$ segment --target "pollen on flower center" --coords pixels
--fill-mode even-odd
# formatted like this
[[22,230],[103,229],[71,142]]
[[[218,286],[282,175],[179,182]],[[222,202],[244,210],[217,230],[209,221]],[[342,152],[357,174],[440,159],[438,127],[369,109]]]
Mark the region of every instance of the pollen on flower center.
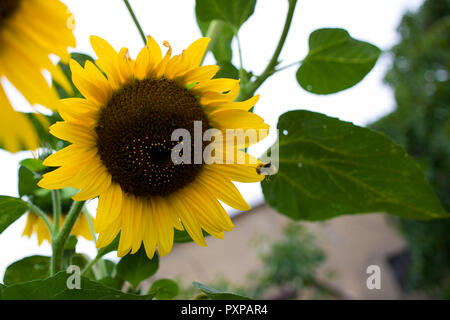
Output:
[[0,28],[1,28],[6,20],[11,17],[19,6],[20,2],[20,0],[1,0],[0,3]]
[[188,130],[191,134],[191,149],[193,154],[194,121],[202,121],[203,130],[207,129],[209,125],[201,107],[196,98],[186,89],[181,87],[172,81],[161,79],[147,79],[128,84],[115,93],[105,107],[101,109],[99,119],[95,130],[98,136],[97,145],[101,160],[111,175],[113,181],[119,184],[124,192],[140,197],[166,196],[185,186],[194,180],[202,168],[202,164],[174,164],[171,157],[172,150],[179,142],[170,140],[174,130],[182,128]]

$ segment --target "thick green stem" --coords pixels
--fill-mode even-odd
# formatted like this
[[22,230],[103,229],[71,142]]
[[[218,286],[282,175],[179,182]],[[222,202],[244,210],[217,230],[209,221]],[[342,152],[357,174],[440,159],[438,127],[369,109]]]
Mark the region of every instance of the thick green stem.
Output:
[[63,250],[67,239],[83,208],[85,201],[79,202],[74,202],[65,220],[64,224],[61,229],[57,234],[52,240],[52,256],[50,270],[51,276],[61,270]]
[[247,100],[253,96],[256,91],[265,81],[269,77],[277,71],[275,69],[279,62],[278,60],[286,40],[291,25],[297,2],[297,0],[289,0],[289,6],[283,30],[277,46],[267,66],[261,75],[257,77],[255,81],[251,83],[246,87],[242,90],[237,99],[239,101]]
[[147,44],[147,39],[145,34],[134,12],[128,0],[124,0],[124,2],[135,24],[144,42],[144,44]]
[[54,234],[56,234],[59,232],[61,215],[61,199],[60,190],[52,190],[51,193],[52,197],[53,209],[53,213],[54,227],[53,225],[54,230]]

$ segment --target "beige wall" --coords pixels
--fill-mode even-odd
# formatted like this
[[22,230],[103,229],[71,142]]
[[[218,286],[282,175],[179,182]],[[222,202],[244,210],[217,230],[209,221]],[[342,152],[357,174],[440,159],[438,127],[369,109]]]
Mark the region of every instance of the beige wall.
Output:
[[[325,222],[304,223],[308,229],[316,235],[319,244],[325,251],[327,255],[326,261],[319,270],[319,277],[330,285],[338,288],[350,298],[363,299],[396,299],[402,297],[398,285],[394,279],[386,260],[389,255],[399,252],[405,247],[405,243],[391,226],[387,224],[384,216],[380,214],[344,216]],[[221,276],[238,284],[245,282],[250,271],[255,270],[260,265],[254,243],[260,235],[275,240],[281,237],[283,225],[289,220],[276,212],[264,205],[238,216],[233,219],[235,226],[233,231],[225,234],[225,238],[221,240],[211,237],[207,239],[208,247],[204,248],[193,243],[181,244],[176,244],[172,253],[161,259],[160,269],[157,274],[157,278],[167,277],[184,279],[186,284],[192,281],[208,283]],[[369,290],[366,286],[366,268],[373,264],[380,266],[381,270],[381,290]],[[333,272],[334,276],[330,279],[324,275]]]

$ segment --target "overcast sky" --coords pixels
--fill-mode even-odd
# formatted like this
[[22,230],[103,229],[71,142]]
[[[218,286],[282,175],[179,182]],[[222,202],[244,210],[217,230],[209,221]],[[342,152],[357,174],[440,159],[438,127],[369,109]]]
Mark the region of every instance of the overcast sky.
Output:
[[[281,56],[284,65],[303,59],[308,51],[308,35],[316,29],[326,27],[337,27],[347,29],[352,37],[373,43],[385,51],[399,40],[396,29],[405,10],[416,10],[424,0],[299,0],[289,36]],[[361,125],[367,124],[390,112],[394,108],[393,92],[382,83],[382,78],[390,63],[389,54],[384,54],[370,74],[357,86],[343,92],[327,96],[316,96],[301,89],[295,79],[296,68],[290,68],[271,77],[260,89],[261,98],[255,109],[272,128],[276,128],[277,119],[284,112],[297,109],[306,109],[322,113]],[[122,1],[118,0],[83,0],[71,1],[64,1],[73,12],[76,20],[77,51],[95,55],[89,44],[89,35],[97,35],[108,41],[117,49],[128,47],[134,58],[142,47],[142,41]],[[178,54],[192,42],[201,36],[196,23],[194,12],[195,0],[130,0],[145,32],[152,35],[160,44],[165,40],[169,41],[174,50],[174,54]],[[272,54],[281,33],[287,9],[288,0],[259,0],[254,15],[241,27],[240,36],[244,59],[244,67],[257,74],[263,70]],[[25,225],[25,216],[0,235],[0,281],[6,267],[12,262],[26,256],[36,254],[51,255],[50,245],[45,244],[38,248],[36,237],[29,240],[20,236]],[[29,152],[12,155],[0,150],[0,195],[17,196],[17,164],[20,159],[29,157]],[[263,201],[259,184],[240,184],[239,187],[247,200],[254,205]],[[16,107],[27,111],[26,101],[13,89],[8,88],[7,92]],[[82,240],[79,243],[79,250],[92,256],[96,253],[92,243]],[[251,151],[256,155],[272,144],[276,135],[271,135],[266,141]],[[93,201],[88,205],[94,212],[97,204]],[[209,55],[204,64],[213,63],[213,58]],[[239,65],[237,55],[234,56],[235,65]],[[2,82],[7,85],[3,78]]]

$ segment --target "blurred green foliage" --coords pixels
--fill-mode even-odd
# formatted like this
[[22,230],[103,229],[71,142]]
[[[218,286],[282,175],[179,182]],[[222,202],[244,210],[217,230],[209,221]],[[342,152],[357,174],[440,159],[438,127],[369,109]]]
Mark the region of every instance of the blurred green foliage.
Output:
[[[417,13],[406,13],[398,29],[401,36],[401,42],[392,49],[393,63],[385,78],[386,83],[394,89],[397,106],[394,112],[372,124],[373,128],[384,132],[401,145],[421,164],[431,185],[435,190],[446,210],[450,210],[450,87],[449,79],[450,53],[450,0],[426,0]],[[439,297],[450,297],[450,220],[435,220],[426,222],[403,219],[395,219],[396,223],[409,244],[412,258],[412,267],[409,274],[408,282],[410,289],[425,290]]]

